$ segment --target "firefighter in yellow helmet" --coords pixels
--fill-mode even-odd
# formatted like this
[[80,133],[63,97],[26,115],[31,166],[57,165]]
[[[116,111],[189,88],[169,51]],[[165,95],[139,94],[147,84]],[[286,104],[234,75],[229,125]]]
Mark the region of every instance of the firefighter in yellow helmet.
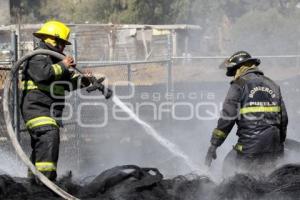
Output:
[[[80,77],[75,75],[69,68],[75,67],[74,59],[70,56],[66,56],[63,60],[59,60],[53,57],[45,55],[36,55],[27,61],[23,70],[22,79],[22,86],[23,88],[21,106],[22,115],[26,124],[26,127],[30,133],[32,150],[31,159],[36,168],[51,180],[55,180],[57,175],[56,171],[59,152],[59,130],[60,124],[58,119],[61,117],[64,105],[64,90],[77,89],[77,83],[80,83],[79,87],[85,87],[90,85],[89,76],[84,76]],[[36,32],[32,34],[41,40],[37,49],[45,49],[54,51],[62,54],[66,45],[72,45],[69,41],[70,30],[68,26],[58,21],[48,21]],[[72,88],[66,86],[67,84],[72,85]],[[59,80],[60,84],[54,84]],[[61,81],[67,82],[61,85]],[[31,176],[33,182],[35,178]]]

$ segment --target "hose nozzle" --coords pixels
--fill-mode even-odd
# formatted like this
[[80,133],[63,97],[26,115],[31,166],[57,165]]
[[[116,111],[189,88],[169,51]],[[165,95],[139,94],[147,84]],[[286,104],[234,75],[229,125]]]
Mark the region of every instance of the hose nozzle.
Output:
[[106,78],[102,77],[98,79],[94,76],[90,78],[90,82],[92,83],[92,86],[90,86],[85,90],[89,93],[93,91],[97,90],[101,91],[103,95],[104,95],[106,99],[108,99],[113,95],[113,91],[111,89],[107,88],[105,88],[105,87],[102,83],[105,79]]

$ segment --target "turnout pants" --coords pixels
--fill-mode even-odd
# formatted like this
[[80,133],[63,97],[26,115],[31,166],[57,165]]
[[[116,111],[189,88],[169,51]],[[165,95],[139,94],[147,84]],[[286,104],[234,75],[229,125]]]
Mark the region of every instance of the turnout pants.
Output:
[[[28,90],[30,91],[23,92],[21,104],[23,118],[26,124],[26,127],[31,137],[31,145],[32,149],[31,160],[38,170],[51,180],[55,180],[57,175],[56,170],[59,152],[59,145],[60,141],[59,136],[59,125],[56,119],[60,117],[62,112],[63,106],[60,107],[52,106],[55,103],[59,101],[52,98],[50,94],[44,92],[39,90]],[[29,171],[28,175],[34,179]]]
[[31,138],[31,144],[32,150],[31,159],[32,163],[36,166],[37,170],[44,174],[47,177],[52,181],[56,179],[57,175],[56,170],[59,152],[59,145],[60,141],[59,132],[59,128],[54,126],[48,125],[44,125],[46,126],[41,126],[34,128],[30,130],[29,131]]

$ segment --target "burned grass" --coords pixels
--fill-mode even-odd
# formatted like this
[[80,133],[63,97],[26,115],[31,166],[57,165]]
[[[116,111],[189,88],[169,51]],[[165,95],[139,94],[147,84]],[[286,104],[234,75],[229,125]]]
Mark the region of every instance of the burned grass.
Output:
[[[215,183],[207,177],[194,174],[190,174],[185,176],[178,176],[171,179],[164,179],[162,174],[156,168],[143,168],[133,165],[118,166],[107,170],[103,172],[89,183],[82,185],[75,183],[72,179],[72,174],[70,173],[61,178],[57,183],[61,188],[81,199],[124,200],[209,200],[234,199],[238,200],[263,199],[297,199],[300,195],[300,165],[296,164],[289,164],[281,167],[275,170],[267,176],[263,177],[255,177],[248,174],[237,174],[230,178],[223,180],[220,184]],[[51,200],[60,198],[47,188],[43,186],[32,184],[26,179],[22,178],[14,178],[7,175],[0,175],[0,199],[31,199],[36,200],[40,199]]]

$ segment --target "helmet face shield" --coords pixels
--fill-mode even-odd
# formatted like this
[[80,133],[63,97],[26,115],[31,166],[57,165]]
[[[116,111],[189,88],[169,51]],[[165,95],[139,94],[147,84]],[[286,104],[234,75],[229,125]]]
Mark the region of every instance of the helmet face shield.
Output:
[[235,76],[236,72],[238,69],[239,68],[233,68],[235,69],[229,68],[227,68],[226,75],[227,76],[232,77],[230,76]]
[[235,64],[236,63],[231,63],[227,60],[229,59],[225,59],[219,66],[220,69],[225,69],[233,67]]
[[225,59],[219,66],[220,69],[225,69],[226,71],[226,76],[235,76],[236,70],[237,72],[238,67],[236,67],[236,63],[230,63],[228,59]]

